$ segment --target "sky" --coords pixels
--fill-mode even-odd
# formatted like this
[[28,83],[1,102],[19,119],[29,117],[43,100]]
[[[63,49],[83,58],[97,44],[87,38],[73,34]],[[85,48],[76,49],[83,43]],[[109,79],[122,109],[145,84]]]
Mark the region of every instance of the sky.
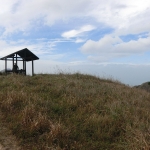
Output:
[[[76,73],[76,72],[94,75],[103,78],[110,78],[131,86],[138,85],[148,81],[150,81],[150,0],[80,0],[73,1],[69,0],[5,0],[0,0],[0,58],[22,49],[27,48],[40,58],[38,61],[34,61],[35,67],[35,73]],[[0,70],[4,69],[4,61],[0,61]],[[27,71],[30,75],[31,69],[30,61],[27,65],[28,70]],[[8,64],[8,68],[12,68],[12,64]],[[19,68],[21,69],[21,64],[19,64]]]

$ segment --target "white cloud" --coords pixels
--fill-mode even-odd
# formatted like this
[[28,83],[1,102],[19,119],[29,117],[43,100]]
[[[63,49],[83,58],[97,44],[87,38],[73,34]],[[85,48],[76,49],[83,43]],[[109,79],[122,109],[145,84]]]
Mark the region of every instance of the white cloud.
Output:
[[10,0],[6,0],[4,1],[0,1],[0,14],[4,14],[11,11],[12,10],[12,6],[16,4],[18,1],[19,0],[12,0],[14,1]]
[[[110,0],[106,0],[108,1],[99,1],[95,2],[95,7],[90,13],[89,11],[89,15],[93,16],[97,21],[104,23],[113,28],[122,32],[125,30],[124,34],[127,34],[132,32],[135,33],[135,32],[137,33],[145,31],[145,28],[148,28],[150,31],[150,27],[148,27],[148,22],[150,15],[150,1],[148,0],[142,0],[144,1],[139,0],[135,1],[136,0],[130,0],[122,1],[114,0],[113,2]],[[134,27],[136,28],[136,32],[135,30],[133,27]],[[131,30],[134,29],[134,32]],[[132,25],[132,29],[130,28]]]
[[[141,32],[145,32],[145,30],[150,30],[150,26],[148,20],[150,20],[150,0],[129,0],[123,1],[113,0],[99,0],[95,1],[91,0],[78,0],[74,1],[66,0],[38,0],[6,0],[0,2],[0,26],[5,28],[5,36],[9,33],[17,32],[20,30],[24,32],[27,32],[37,20],[41,20],[42,18],[42,23],[49,26],[53,25],[57,21],[66,21],[71,19],[80,18],[95,18],[96,21],[103,23],[117,30],[117,32],[127,34],[130,32],[138,33]],[[79,34],[77,30],[73,30],[68,33],[64,36],[70,37],[71,36],[76,36]]]
[[0,15],[0,26],[4,27],[5,29],[5,36],[9,33],[15,32],[19,30],[24,31],[24,32],[33,26],[31,24],[37,20],[42,19],[42,23],[46,25],[52,25],[56,22],[54,21],[62,20],[64,21],[73,17],[79,16],[83,16],[82,13],[85,15],[85,13],[89,10],[89,6],[88,2],[92,1],[90,0],[86,1],[88,0],[77,1],[61,0],[62,1],[57,0],[53,1],[53,0],[15,0],[12,2],[11,0],[7,0],[0,3],[2,8],[1,8]]
[[144,38],[139,38],[137,41],[133,40],[132,40],[128,42],[124,42],[118,37],[113,37],[110,35],[106,35],[108,36],[105,36],[101,39],[98,41],[89,40],[82,46],[80,50],[85,54],[87,54],[89,55],[88,58],[93,61],[108,61],[114,58],[119,57],[129,56],[132,54],[138,54],[143,53],[147,51],[150,51],[150,37]]
[[116,28],[116,32],[114,34],[122,35],[133,34],[138,34],[144,32],[150,32],[150,24],[149,19],[150,21],[150,6],[149,4],[149,8],[148,8],[141,12],[139,12],[134,16],[130,17],[129,15],[128,19],[128,23],[125,25],[117,29]]
[[108,35],[104,37],[98,41],[89,40],[81,47],[81,51],[84,53],[94,54],[95,53],[107,53],[108,51],[112,51],[113,47],[115,46],[112,46],[122,42],[122,40],[120,38],[116,37],[112,37]]
[[34,53],[40,56],[45,55],[52,54],[52,52],[55,46],[55,43],[50,41],[45,41],[41,40],[40,42],[38,39],[38,44],[36,40],[35,43],[31,43],[30,41],[23,40],[13,41],[7,41],[7,42],[3,40],[0,40],[0,46],[1,48],[0,53],[0,57],[3,57],[7,55],[15,52],[24,48],[28,48],[30,50]]
[[86,41],[85,39],[77,38],[75,42],[76,43],[82,43]]
[[74,30],[76,29],[72,30],[62,33],[62,37],[70,39],[68,38],[71,38],[83,36],[84,33],[90,31],[94,30],[96,28],[94,26],[90,25],[87,25],[83,26],[80,28],[76,30]]

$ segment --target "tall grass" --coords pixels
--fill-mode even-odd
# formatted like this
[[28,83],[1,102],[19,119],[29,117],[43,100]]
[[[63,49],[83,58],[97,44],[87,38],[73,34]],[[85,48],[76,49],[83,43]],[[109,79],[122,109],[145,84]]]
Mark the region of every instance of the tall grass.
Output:
[[4,116],[3,121],[7,122],[7,125],[17,137],[20,142],[22,149],[57,150],[107,150],[105,149],[124,150],[128,149],[135,150],[150,150],[150,94],[147,92],[129,87],[118,82],[98,78],[93,76],[76,73],[71,75],[67,74],[52,75],[48,74],[40,74],[33,77],[27,76],[12,75],[4,76],[0,76],[0,108]]

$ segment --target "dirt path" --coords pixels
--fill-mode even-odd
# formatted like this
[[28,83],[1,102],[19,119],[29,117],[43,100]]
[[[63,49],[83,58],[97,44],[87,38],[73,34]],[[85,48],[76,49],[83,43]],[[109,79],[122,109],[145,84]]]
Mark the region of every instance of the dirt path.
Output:
[[19,145],[18,147],[17,141],[15,137],[15,136],[12,135],[10,131],[11,130],[8,130],[5,126],[5,125],[2,121],[2,116],[0,111],[0,150],[20,150]]

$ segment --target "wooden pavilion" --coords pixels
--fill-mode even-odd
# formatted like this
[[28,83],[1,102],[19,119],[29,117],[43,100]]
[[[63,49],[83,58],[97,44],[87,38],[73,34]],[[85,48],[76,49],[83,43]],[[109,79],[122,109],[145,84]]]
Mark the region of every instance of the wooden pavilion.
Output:
[[23,63],[23,68],[19,70],[17,70],[17,74],[18,73],[26,75],[26,62],[27,62],[31,61],[32,63],[32,77],[34,74],[34,60],[38,60],[39,58],[29,50],[26,48],[24,49],[23,49],[8,55],[4,57],[0,58],[0,60],[5,60],[5,72],[6,74],[9,73],[13,72],[12,73],[15,71],[12,69],[12,70],[8,70],[7,67],[7,61],[12,61],[12,67],[13,69],[14,65],[15,63],[17,66],[18,61],[22,61]]

